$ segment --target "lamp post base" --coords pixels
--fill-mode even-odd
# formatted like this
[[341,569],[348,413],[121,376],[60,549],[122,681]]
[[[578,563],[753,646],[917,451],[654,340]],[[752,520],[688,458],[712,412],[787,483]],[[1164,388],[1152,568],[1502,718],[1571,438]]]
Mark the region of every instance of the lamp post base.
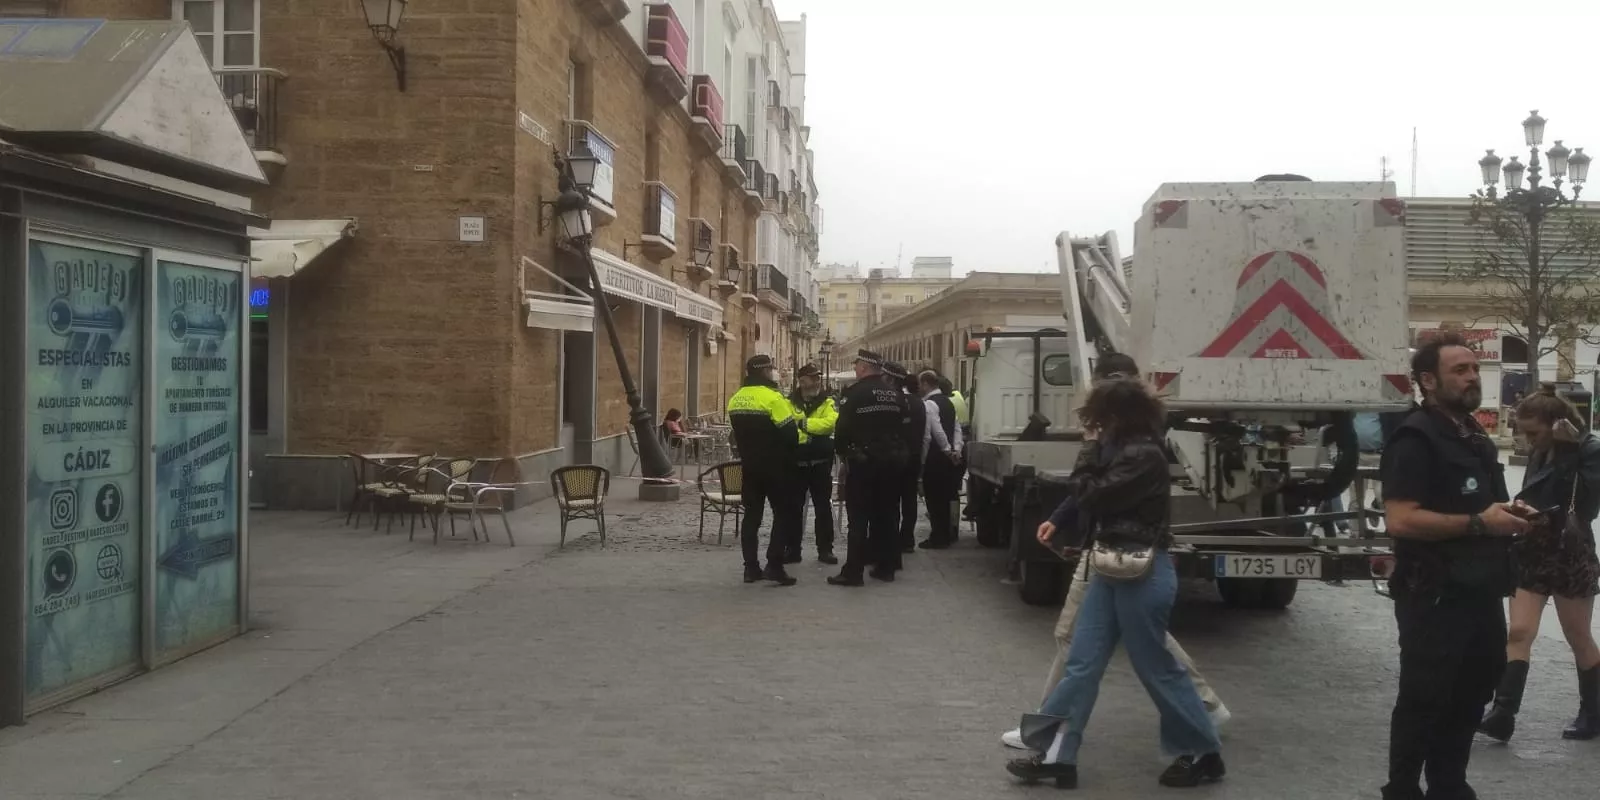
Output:
[[680,499],[681,493],[681,486],[675,482],[665,483],[646,479],[641,481],[638,496],[639,500],[649,502],[674,502]]

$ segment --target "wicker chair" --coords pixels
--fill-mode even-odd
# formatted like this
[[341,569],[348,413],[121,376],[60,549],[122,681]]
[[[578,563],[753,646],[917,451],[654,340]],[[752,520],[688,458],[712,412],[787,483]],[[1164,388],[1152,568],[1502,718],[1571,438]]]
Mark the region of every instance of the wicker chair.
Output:
[[588,519],[596,522],[602,548],[606,543],[606,529],[604,511],[604,502],[609,490],[609,471],[602,467],[593,465],[575,465],[558,468],[552,472],[550,478],[560,515],[560,537],[558,548],[564,547],[568,522],[577,519]]
[[[412,494],[407,499],[411,509],[410,532],[409,539],[414,541],[417,517],[423,517],[426,524],[431,523],[434,534],[434,545],[438,544],[440,534],[439,519],[444,512],[445,506],[455,499],[449,493],[452,487],[468,479],[476,463],[473,458],[448,459],[441,470],[438,466],[421,467],[422,491]],[[428,491],[433,488],[425,484],[430,480],[442,480],[443,484],[439,492]]]
[[[728,461],[705,470],[696,479],[701,501],[698,540],[703,542],[706,513],[711,510],[719,515],[718,544],[722,544],[727,514],[733,513],[736,535],[739,529],[742,513],[742,488],[743,474],[742,463],[738,461]],[[714,489],[707,485],[708,476],[718,485]]]

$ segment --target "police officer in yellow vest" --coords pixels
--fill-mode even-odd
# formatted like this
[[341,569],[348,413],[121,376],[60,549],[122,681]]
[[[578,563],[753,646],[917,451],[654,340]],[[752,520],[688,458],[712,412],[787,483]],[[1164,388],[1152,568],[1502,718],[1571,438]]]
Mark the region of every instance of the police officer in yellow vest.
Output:
[[[791,544],[799,546],[802,496],[799,490],[797,455],[800,438],[794,405],[776,388],[776,366],[770,355],[762,354],[749,358],[741,388],[728,401],[727,414],[743,468],[741,493],[744,515],[740,531],[746,584],[765,579],[786,587],[798,581],[787,574],[784,565],[785,549]],[[766,553],[766,569],[762,570],[758,556],[759,537],[765,505],[770,505],[774,516],[773,527]]]
[[[810,496],[815,515],[815,537],[819,563],[838,564],[833,551],[834,537],[834,520],[832,506],[832,494],[834,451],[833,435],[839,416],[832,397],[822,392],[820,368],[808,363],[797,371],[797,386],[789,398],[796,411],[801,441],[798,454],[799,491]],[[786,563],[799,563],[802,559],[802,529],[787,551]],[[801,497],[801,507],[803,512],[805,498]]]

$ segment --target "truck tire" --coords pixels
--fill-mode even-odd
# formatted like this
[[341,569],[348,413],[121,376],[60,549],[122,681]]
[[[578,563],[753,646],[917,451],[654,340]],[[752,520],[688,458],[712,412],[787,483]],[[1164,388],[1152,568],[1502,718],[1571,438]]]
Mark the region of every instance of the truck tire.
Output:
[[1216,581],[1219,594],[1226,606],[1235,608],[1259,610],[1283,610],[1291,604],[1298,591],[1299,581],[1291,579],[1252,579],[1220,578]]
[[1059,605],[1064,602],[1067,580],[1067,571],[1063,565],[1039,561],[1022,561],[1021,566],[1021,578],[1019,584],[1019,592],[1022,599],[1026,604],[1036,606],[1046,606]]

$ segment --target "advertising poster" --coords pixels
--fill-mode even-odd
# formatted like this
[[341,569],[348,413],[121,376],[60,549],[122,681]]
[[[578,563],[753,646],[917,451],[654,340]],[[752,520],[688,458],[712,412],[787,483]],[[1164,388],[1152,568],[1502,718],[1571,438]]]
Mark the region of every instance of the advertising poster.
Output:
[[155,474],[154,481],[156,581],[155,604],[156,648],[163,655],[191,648],[232,632],[238,623],[238,591],[240,408],[240,305],[243,298],[240,273],[161,260],[157,265],[155,312],[159,331],[155,339]]
[[109,245],[31,239],[28,244],[29,291],[26,384],[26,536],[28,552],[26,678],[29,697],[44,695],[139,662],[142,460],[140,456],[143,304],[142,258]]

